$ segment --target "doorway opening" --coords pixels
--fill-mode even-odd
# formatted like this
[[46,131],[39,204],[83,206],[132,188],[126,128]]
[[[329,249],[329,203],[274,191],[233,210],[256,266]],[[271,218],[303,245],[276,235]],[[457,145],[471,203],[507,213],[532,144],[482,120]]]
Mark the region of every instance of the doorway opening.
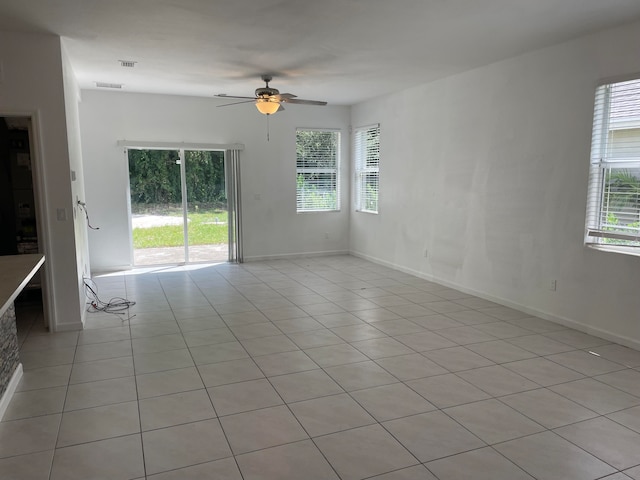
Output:
[[226,261],[230,259],[229,241],[230,235],[229,208],[227,182],[228,175],[224,150],[140,148],[126,148],[129,170],[129,195],[132,256],[134,266],[142,266]]
[[[33,133],[37,123],[35,114],[0,114],[0,255],[15,255],[45,253],[47,243],[41,211],[44,211],[41,194],[42,188],[42,168],[34,139],[38,137]],[[24,288],[22,292],[15,300],[19,341],[23,341],[30,328],[51,329],[49,303],[50,299],[46,272],[48,268],[47,263],[37,272]]]

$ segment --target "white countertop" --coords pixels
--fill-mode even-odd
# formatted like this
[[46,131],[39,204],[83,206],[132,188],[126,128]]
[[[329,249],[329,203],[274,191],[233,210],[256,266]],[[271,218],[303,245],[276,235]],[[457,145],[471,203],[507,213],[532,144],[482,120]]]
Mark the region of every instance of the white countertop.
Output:
[[44,255],[40,254],[27,254],[21,255],[0,256],[0,316],[2,316],[38,270],[45,260]]

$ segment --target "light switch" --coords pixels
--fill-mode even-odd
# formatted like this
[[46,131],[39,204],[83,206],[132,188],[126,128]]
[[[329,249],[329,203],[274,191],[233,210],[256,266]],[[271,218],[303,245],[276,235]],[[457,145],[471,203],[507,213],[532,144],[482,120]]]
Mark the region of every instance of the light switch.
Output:
[[60,221],[66,221],[67,219],[66,209],[62,208],[58,208],[57,211],[57,220]]

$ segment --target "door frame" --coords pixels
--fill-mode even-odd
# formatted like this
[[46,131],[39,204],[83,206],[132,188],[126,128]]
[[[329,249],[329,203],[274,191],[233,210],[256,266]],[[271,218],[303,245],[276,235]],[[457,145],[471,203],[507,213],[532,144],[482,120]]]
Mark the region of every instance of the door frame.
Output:
[[[229,240],[228,248],[230,261],[242,262],[242,235],[239,194],[240,171],[239,164],[239,152],[245,149],[243,144],[225,144],[156,142],[120,140],[116,143],[123,148],[124,158],[127,163],[127,180],[126,185],[128,225],[130,244],[130,267],[135,268],[134,261],[133,234],[131,214],[131,202],[130,179],[128,172],[128,149],[149,150],[171,150],[179,152],[181,177],[181,185],[183,200],[183,223],[185,243],[185,264],[189,263],[188,250],[188,227],[185,221],[187,213],[185,163],[184,151],[224,151],[225,182],[227,190],[229,214],[228,218]],[[233,165],[233,171],[228,171],[228,165]],[[232,216],[234,220],[234,225],[230,224]],[[232,157],[234,162],[229,162]],[[228,182],[231,175],[232,181]],[[233,215],[230,213],[233,207]],[[229,197],[233,198],[229,202]]]
[[51,251],[49,220],[45,215],[46,211],[45,165],[43,161],[40,122],[40,116],[38,111],[14,111],[0,110],[0,117],[17,117],[29,119],[28,129],[30,158],[32,169],[32,181],[34,192],[36,219],[36,226],[38,234],[38,244],[39,252],[45,255],[45,262],[40,270],[42,285],[43,314],[44,326],[51,332],[56,331],[55,304],[55,297],[52,293],[53,278],[50,265]]

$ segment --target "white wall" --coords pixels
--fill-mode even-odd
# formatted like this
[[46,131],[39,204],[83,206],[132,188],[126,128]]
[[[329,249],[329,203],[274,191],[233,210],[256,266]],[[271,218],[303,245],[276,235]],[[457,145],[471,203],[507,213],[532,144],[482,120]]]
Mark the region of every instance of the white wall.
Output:
[[[76,247],[76,259],[78,290],[84,293],[84,284],[83,277],[90,275],[87,224],[84,212],[77,204],[77,200],[84,201],[85,196],[80,131],[79,112],[80,90],[72,67],[63,45],[62,52],[62,61],[66,118],[68,138],[70,178],[71,182],[71,195],[73,206],[74,235]],[[86,299],[82,293],[79,297],[80,307],[83,317],[83,323],[86,315],[85,303]]]
[[[350,228],[352,252],[513,305],[640,348],[640,258],[591,250],[583,245],[592,115],[595,86],[603,79],[640,72],[640,24],[634,24],[569,42],[355,106],[352,110],[353,127],[381,122],[380,215],[352,214]],[[550,280],[557,280],[557,292],[549,291]]]
[[295,177],[295,127],[338,128],[342,130],[342,166],[343,180],[348,182],[349,166],[348,107],[329,106],[323,107],[293,105],[269,119],[271,140],[267,143],[267,118],[257,112],[251,104],[220,108],[215,106],[227,102],[220,99],[139,94],[83,90],[80,107],[86,198],[92,220],[101,230],[89,232],[91,266],[93,271],[105,271],[131,266],[127,203],[128,166],[122,149],[116,145],[119,140],[208,143],[222,144],[241,143],[246,146],[241,156],[242,209],[245,260],[311,253],[347,252],[348,248],[349,197],[347,187],[342,192],[342,211],[331,213],[296,214]]
[[[3,75],[0,84],[0,114],[16,114],[33,117],[35,168],[37,189],[44,211],[40,211],[40,240],[46,256],[45,268],[49,292],[49,313],[53,328],[58,330],[82,328],[82,316],[80,292],[77,287],[78,273],[74,230],[67,126],[65,110],[63,76],[60,38],[56,36],[0,32],[0,58],[3,68]],[[58,208],[65,212],[67,219],[62,221],[57,219]]]

